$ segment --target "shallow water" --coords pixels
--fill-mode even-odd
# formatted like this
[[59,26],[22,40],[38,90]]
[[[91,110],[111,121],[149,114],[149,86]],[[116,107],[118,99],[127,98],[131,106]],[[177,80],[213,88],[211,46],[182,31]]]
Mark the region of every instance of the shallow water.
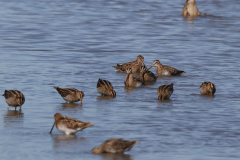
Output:
[[[181,16],[184,0],[167,1],[144,0],[138,1],[113,0],[85,1],[79,0],[25,1],[11,1],[1,0],[0,5],[0,80],[0,91],[15,89],[20,90],[25,96],[26,100],[21,111],[14,111],[13,106],[7,111],[7,104],[2,96],[0,103],[0,110],[2,119],[0,123],[0,141],[1,159],[85,159],[108,160],[112,159],[131,160],[160,159],[172,160],[201,159],[240,159],[240,139],[239,74],[240,23],[239,18],[240,1],[235,0],[227,2],[222,0],[197,1],[199,10],[215,16],[199,17],[191,20],[185,19]],[[111,66],[135,60],[141,53],[145,58],[145,64],[149,67],[154,60],[158,59],[165,64],[187,72],[181,76],[175,77],[160,77],[155,84],[136,89],[128,90],[124,88],[125,73],[119,73]],[[49,132],[54,121],[53,116],[57,112],[70,117],[89,122],[96,125],[79,132],[74,136],[66,136],[54,128],[51,136]],[[122,138],[128,140],[136,140],[142,142],[124,154],[109,154],[95,155],[91,153],[91,149],[98,146],[108,138]],[[53,86],[77,88],[85,93],[83,103],[67,104],[53,88]],[[96,89],[97,78],[108,79],[113,85],[118,97],[112,99],[100,96]],[[157,89],[160,85],[174,83],[174,91],[169,101],[161,102],[157,100]],[[212,81],[216,86],[217,90],[214,97],[199,96],[199,87],[203,81]],[[155,73],[155,68],[150,70]]]

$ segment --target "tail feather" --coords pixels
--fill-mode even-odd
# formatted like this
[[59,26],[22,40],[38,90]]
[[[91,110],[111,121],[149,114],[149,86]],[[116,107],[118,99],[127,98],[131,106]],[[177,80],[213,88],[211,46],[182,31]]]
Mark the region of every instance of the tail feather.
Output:
[[91,126],[95,126],[89,122],[86,122],[84,126],[84,128],[90,127]]
[[201,16],[201,14],[207,16],[207,14],[203,12],[199,12],[200,14]]
[[134,145],[138,144],[142,143],[140,142],[135,141]]
[[135,145],[140,143],[141,142],[131,141],[129,143],[128,150],[129,150]]
[[117,66],[111,66],[117,69],[118,71],[123,72],[124,72],[123,67],[122,69],[122,65],[117,64]]
[[5,90],[3,95],[2,96],[8,95],[7,94],[8,90]]
[[183,71],[178,71],[178,72],[180,75],[187,72]]
[[59,88],[57,87],[52,87],[57,90]]

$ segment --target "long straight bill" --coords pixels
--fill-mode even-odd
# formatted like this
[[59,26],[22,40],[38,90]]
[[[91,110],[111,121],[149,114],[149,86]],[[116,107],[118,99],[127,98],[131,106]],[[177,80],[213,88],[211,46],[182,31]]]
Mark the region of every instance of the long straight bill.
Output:
[[152,68],[153,66],[153,65],[147,69],[148,70]]
[[55,121],[51,129],[50,133],[50,135],[54,127],[56,122]]
[[141,63],[143,63],[145,68],[147,68],[144,62]]

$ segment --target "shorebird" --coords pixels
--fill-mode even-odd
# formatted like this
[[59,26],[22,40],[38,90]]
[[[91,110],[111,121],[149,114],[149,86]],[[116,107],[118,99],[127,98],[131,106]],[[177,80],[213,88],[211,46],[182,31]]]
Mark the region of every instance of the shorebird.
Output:
[[117,70],[121,72],[125,72],[127,68],[131,68],[132,70],[132,72],[140,72],[140,69],[142,65],[142,62],[145,67],[144,58],[142,55],[139,55],[136,60],[137,61],[128,62],[122,65],[117,64],[117,66],[111,66],[113,67],[117,69]]
[[91,152],[94,153],[122,153],[126,151],[128,151],[136,144],[140,143],[141,142],[131,141],[127,141],[120,139],[108,139],[110,140],[106,140],[100,147],[94,148],[93,148]]
[[203,95],[214,95],[214,94],[216,91],[215,85],[211,82],[203,82],[200,87],[200,93]]
[[50,135],[56,123],[56,128],[60,131],[66,134],[67,135],[72,135],[79,131],[81,131],[86,128],[92,126],[94,126],[89,122],[83,122],[73,118],[62,116],[60,113],[56,113],[54,116],[55,121],[50,132]]
[[182,13],[182,16],[187,17],[193,17],[200,16],[202,14],[206,16],[208,14],[201,12],[199,12],[197,6],[196,2],[194,1],[196,0],[186,0]]
[[142,82],[149,83],[155,83],[157,78],[152,72],[146,69],[147,68],[143,66],[142,65],[140,74],[139,78]]
[[23,94],[20,91],[16,90],[5,90],[4,94],[2,96],[6,97],[5,98],[5,100],[8,105],[8,110],[10,106],[15,107],[15,109],[16,111],[16,107],[18,107],[19,105],[20,109],[18,110],[21,110],[21,107],[24,103],[25,102],[25,98]]
[[69,103],[76,102],[80,100],[82,105],[82,100],[84,96],[84,93],[83,92],[73,88],[66,88],[52,87],[55,88],[62,97],[63,99]]
[[103,95],[107,96],[116,97],[116,93],[113,89],[113,88],[112,84],[108,81],[107,80],[103,80],[99,78],[97,85],[97,91]]
[[143,81],[139,78],[137,78],[132,75],[132,71],[131,68],[128,68],[126,69],[127,73],[124,83],[126,87],[139,87],[143,86],[144,82],[145,81]]
[[171,83],[170,85],[163,85],[159,87],[157,91],[158,95],[158,100],[164,100],[169,99],[173,92],[173,85],[175,84]]
[[185,71],[181,71],[169,66],[163,65],[161,64],[159,60],[155,60],[152,65],[152,66],[147,69],[148,70],[153,67],[156,67],[156,73],[159,75],[169,76],[180,75],[183,73],[187,73]]

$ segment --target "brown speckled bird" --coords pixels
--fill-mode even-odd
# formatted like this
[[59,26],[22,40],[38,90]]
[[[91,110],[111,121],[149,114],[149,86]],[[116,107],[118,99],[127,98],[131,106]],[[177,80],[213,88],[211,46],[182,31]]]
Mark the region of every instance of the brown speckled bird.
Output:
[[143,86],[144,82],[145,81],[143,81],[139,78],[134,77],[132,74],[131,68],[128,68],[126,69],[127,73],[124,83],[126,87],[139,87]]
[[175,84],[171,83],[170,85],[163,85],[159,87],[157,91],[158,95],[158,100],[164,100],[169,99],[173,92],[173,85]]
[[146,69],[147,68],[143,66],[142,65],[140,74],[139,79],[143,82],[148,83],[152,83],[156,82],[157,77],[150,71]]
[[55,88],[62,97],[63,99],[69,103],[76,102],[80,100],[82,105],[82,100],[84,96],[84,93],[83,92],[73,88],[66,88],[52,87]]
[[208,14],[201,12],[199,12],[197,6],[196,2],[194,1],[196,0],[186,0],[182,13],[182,16],[187,17],[193,17],[200,16],[202,14],[206,16]]
[[103,95],[106,96],[116,97],[116,93],[113,89],[113,88],[112,84],[108,81],[107,80],[103,80],[99,78],[97,85],[97,91]]
[[93,148],[91,152],[94,153],[122,153],[126,151],[128,151],[136,144],[140,143],[141,142],[131,141],[127,141],[120,139],[108,139],[110,140],[106,140],[100,147],[94,148]]
[[200,87],[200,93],[203,95],[214,95],[214,94],[216,91],[215,85],[211,82],[203,82]]
[[182,75],[180,74],[185,73],[185,71],[181,71],[169,66],[163,65],[161,64],[159,60],[155,60],[152,65],[152,66],[148,68],[148,70],[153,67],[156,67],[156,73],[159,75],[167,76]]
[[117,64],[117,66],[112,66],[115,68],[119,71],[121,72],[125,72],[127,68],[131,68],[132,70],[132,72],[140,72],[140,69],[142,65],[142,62],[145,67],[144,58],[142,55],[139,55],[136,60],[137,61],[128,62],[122,65]]
[[81,131],[86,128],[92,126],[94,126],[89,122],[83,122],[73,118],[63,116],[59,113],[56,113],[54,116],[55,121],[50,132],[50,135],[52,131],[55,124],[56,124],[56,128],[60,131],[68,135],[70,135],[74,134],[79,131]]
[[16,90],[5,90],[4,94],[2,96],[6,97],[5,98],[5,100],[8,105],[8,110],[10,106],[15,107],[15,109],[16,111],[16,107],[18,107],[19,105],[21,111],[21,106],[23,105],[25,101],[25,97],[24,96],[20,91]]

